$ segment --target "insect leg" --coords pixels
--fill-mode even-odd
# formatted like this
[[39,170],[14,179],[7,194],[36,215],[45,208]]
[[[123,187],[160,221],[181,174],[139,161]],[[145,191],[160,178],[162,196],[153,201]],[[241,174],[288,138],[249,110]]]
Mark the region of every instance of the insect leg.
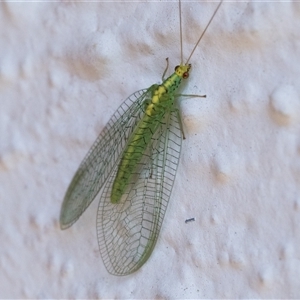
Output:
[[164,78],[169,66],[169,60],[170,59],[166,58],[167,64],[166,69],[165,69],[163,74],[162,77],[162,81],[165,81],[165,78]]
[[185,133],[184,135],[183,125],[180,113],[180,110],[177,108],[175,108],[175,109],[177,113],[179,122],[180,130],[182,132],[182,136],[184,140],[185,138]]
[[206,98],[206,95],[201,95],[187,94],[176,94],[175,97],[186,97],[193,98],[197,97]]
[[[178,94],[174,95],[175,98],[180,97],[186,97],[193,98],[197,97],[206,98],[206,95],[201,95],[185,94]],[[174,109],[178,112],[177,113],[179,121],[180,129],[182,133],[183,137],[184,140],[185,138],[185,136],[183,128],[183,124],[181,119],[180,110],[177,108]]]

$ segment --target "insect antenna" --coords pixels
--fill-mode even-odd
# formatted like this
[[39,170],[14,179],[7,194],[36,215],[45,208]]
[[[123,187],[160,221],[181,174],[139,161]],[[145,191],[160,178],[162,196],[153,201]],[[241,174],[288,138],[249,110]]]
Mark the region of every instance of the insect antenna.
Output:
[[181,10],[181,0],[179,0],[179,16],[180,32],[180,50],[181,58],[180,65],[184,64],[183,63],[183,49],[182,34],[182,25]]
[[[199,38],[192,51],[185,64],[187,65],[193,54],[195,50],[199,44],[201,40],[209,26],[211,22],[215,16],[223,1],[224,0],[221,0],[218,5],[210,19],[204,30]],[[182,41],[181,24],[181,16],[180,18],[180,30],[181,46],[181,50],[182,48]],[[181,1],[179,1],[179,6],[181,10]],[[182,52],[181,51],[181,56],[182,56]],[[182,57],[181,58],[182,61]]]

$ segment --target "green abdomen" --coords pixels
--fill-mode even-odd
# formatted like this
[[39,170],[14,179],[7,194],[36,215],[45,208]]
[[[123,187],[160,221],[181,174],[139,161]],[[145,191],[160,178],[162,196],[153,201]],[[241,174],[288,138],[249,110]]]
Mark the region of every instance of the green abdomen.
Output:
[[157,128],[162,117],[162,113],[158,115],[160,116],[150,117],[146,113],[137,126],[137,128],[133,134],[131,140],[125,150],[120,163],[116,177],[113,184],[111,195],[111,203],[118,203],[125,191],[129,183],[132,176],[135,172],[153,135]]

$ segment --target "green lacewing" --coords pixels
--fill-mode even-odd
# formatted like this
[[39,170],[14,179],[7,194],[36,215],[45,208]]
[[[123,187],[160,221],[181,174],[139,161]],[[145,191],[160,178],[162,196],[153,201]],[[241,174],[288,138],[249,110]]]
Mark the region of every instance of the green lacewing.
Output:
[[100,252],[105,266],[108,272],[114,275],[128,275],[138,270],[149,258],[155,246],[171,194],[181,151],[181,143],[184,138],[177,101],[179,96],[196,96],[175,94],[182,80],[188,78],[191,67],[189,61],[191,57],[222,3],[221,0],[214,12],[186,62],[183,63],[182,47],[181,2],[179,1],[180,36],[181,48],[181,62],[172,75],[164,79],[168,66],[163,75],[162,84],[155,84],[146,89],[140,90],[134,93],[125,100],[113,115],[90,149],[80,165],[69,186],[63,201],[60,214],[60,229],[66,229],[75,223],[103,188],[97,212],[97,234]]

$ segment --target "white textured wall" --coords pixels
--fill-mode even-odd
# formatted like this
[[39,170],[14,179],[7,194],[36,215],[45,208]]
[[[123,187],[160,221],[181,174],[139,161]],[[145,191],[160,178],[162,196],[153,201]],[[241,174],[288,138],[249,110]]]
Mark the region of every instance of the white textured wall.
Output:
[[[0,240],[0,298],[96,298],[120,298],[281,297],[300,298],[300,3],[232,2],[223,4],[192,59],[193,69],[184,93],[208,95],[206,99],[186,99],[181,102],[182,113],[186,136],[174,189],[159,239],[151,258],[138,272],[126,277],[115,277],[108,274],[103,265],[98,249],[95,230],[97,200],[72,228],[63,232],[59,229],[58,218],[64,193],[77,167],[96,137],[123,99],[135,91],[160,81],[165,65],[165,58],[169,56],[172,69],[180,62],[177,1],[145,3],[128,3],[0,3]],[[214,9],[217,3],[183,3],[184,41],[185,54],[190,51]],[[195,217],[197,221],[185,224],[185,219]]]

